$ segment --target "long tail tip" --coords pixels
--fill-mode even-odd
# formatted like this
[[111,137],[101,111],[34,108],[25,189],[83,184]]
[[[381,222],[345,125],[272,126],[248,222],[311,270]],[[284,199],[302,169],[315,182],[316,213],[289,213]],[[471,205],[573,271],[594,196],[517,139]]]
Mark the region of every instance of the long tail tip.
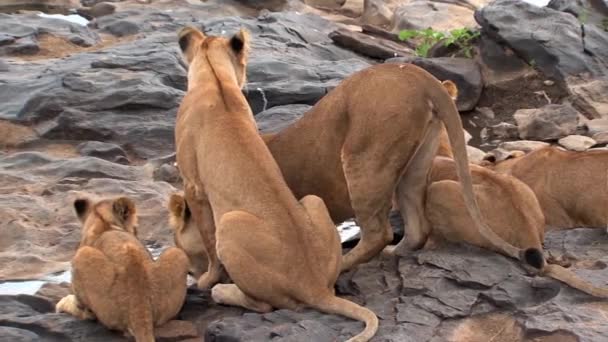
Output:
[[544,257],[542,251],[537,248],[529,248],[524,251],[523,256],[525,263],[535,268],[540,270],[544,267],[545,263]]

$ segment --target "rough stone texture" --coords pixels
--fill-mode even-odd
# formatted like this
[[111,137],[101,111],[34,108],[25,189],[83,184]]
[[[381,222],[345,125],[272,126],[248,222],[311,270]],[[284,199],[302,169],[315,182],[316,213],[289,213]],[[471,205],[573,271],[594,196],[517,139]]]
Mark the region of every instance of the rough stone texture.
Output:
[[128,158],[125,151],[119,146],[115,144],[93,141],[90,141],[82,143],[75,147],[81,155],[86,156],[90,156],[99,158],[121,164],[128,164],[129,162]]
[[608,118],[604,118],[606,119],[596,119],[590,120],[585,122],[585,126],[589,135],[594,135],[598,133],[608,132]]
[[576,151],[585,151],[598,143],[595,140],[589,137],[578,135],[569,135],[569,136],[559,139],[558,142],[560,145],[569,150]]
[[[604,317],[608,312],[608,305],[550,279],[530,277],[516,262],[488,251],[466,246],[448,245],[433,251],[422,251],[397,259],[390,257],[379,257],[355,270],[341,276],[337,285],[338,293],[365,305],[375,311],[381,319],[378,334],[371,341],[485,341],[486,334],[515,337],[507,341],[528,341],[533,338],[546,337],[548,342],[561,339],[548,339],[558,330],[581,341],[602,341],[608,330]],[[307,309],[298,312],[279,310],[265,314],[252,313],[236,308],[216,305],[211,302],[208,291],[189,290],[186,303],[176,321],[156,331],[158,341],[175,341],[194,333],[187,321],[196,323],[199,335],[209,341],[290,341],[313,340],[318,341],[345,340],[362,329],[362,324],[348,319]],[[54,338],[72,341],[96,340],[113,341],[127,341],[120,334],[109,332],[99,324],[74,319],[67,315],[52,313],[54,301],[42,297],[22,296],[0,296],[0,328],[3,333],[32,338]],[[578,275],[598,285],[608,280],[605,268],[608,257],[608,238],[602,229],[575,229],[567,231],[551,231],[546,234],[546,247],[553,253],[572,253],[578,260],[573,267]],[[585,322],[587,329],[580,329],[581,322]],[[509,327],[506,332],[500,332],[505,326]],[[171,338],[166,335],[171,330]]]
[[306,105],[285,105],[283,106],[277,106],[262,112],[256,115],[255,118],[257,122],[259,131],[262,133],[276,133],[289,126],[302,117],[312,106]]
[[580,110],[582,114],[589,118],[608,118],[608,78],[605,77],[586,81],[570,81],[568,88],[571,95],[570,97],[572,104]]
[[395,32],[405,29],[424,29],[431,27],[439,31],[447,31],[458,28],[467,27],[475,27],[477,26],[473,16],[473,9],[446,2],[423,0],[416,0],[414,1],[406,2],[395,9],[392,24],[392,30]]
[[604,74],[608,60],[608,32],[603,32],[595,26],[584,26],[585,33],[579,20],[571,14],[544,7],[538,7],[519,0],[497,0],[475,13],[475,18],[481,26],[484,33],[491,37],[496,41],[505,43],[519,56],[529,63],[539,68],[545,75],[563,81],[567,76],[588,73],[599,75]]
[[503,142],[498,147],[508,151],[522,151],[527,153],[532,151],[538,149],[549,146],[550,144],[545,142],[537,141],[523,140],[518,141]]
[[519,135],[521,139],[545,140],[552,140],[561,138],[575,133],[578,125],[579,115],[578,111],[568,104],[561,105],[548,105],[541,108],[533,109],[522,109],[515,112],[514,117],[517,123],[517,127],[519,131]]
[[584,28],[590,25],[593,25],[597,27],[603,27],[604,23],[603,21],[608,15],[608,5],[605,1],[583,0],[551,0],[547,6],[547,7],[571,14],[578,18]]
[[489,127],[489,139],[513,139],[518,137],[519,133],[516,125],[504,122],[500,123]]
[[100,41],[99,35],[85,26],[54,18],[43,18],[35,14],[15,15],[0,14],[0,51],[0,56],[13,55],[13,54],[24,55],[32,55],[37,53],[40,49],[38,39],[43,36],[48,35],[62,38],[64,40],[73,44],[84,47],[92,46]]
[[406,58],[395,58],[387,60],[388,63],[412,63],[423,68],[440,80],[450,80],[456,83],[458,90],[457,106],[459,111],[463,111],[472,110],[476,105],[480,97],[483,87],[480,71],[476,62],[470,59],[460,58],[446,58],[448,57],[434,58],[404,57]]

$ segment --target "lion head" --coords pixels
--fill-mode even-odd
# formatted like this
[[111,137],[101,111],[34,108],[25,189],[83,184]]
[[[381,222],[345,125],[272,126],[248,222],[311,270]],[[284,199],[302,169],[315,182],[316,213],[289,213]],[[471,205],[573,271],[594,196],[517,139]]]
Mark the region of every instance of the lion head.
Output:
[[135,204],[132,200],[126,197],[121,197],[112,199],[103,199],[95,202],[88,198],[80,198],[75,200],[73,204],[77,216],[83,225],[82,230],[81,246],[92,245],[98,237],[105,232],[110,230],[117,229],[128,232],[136,236],[138,223]]

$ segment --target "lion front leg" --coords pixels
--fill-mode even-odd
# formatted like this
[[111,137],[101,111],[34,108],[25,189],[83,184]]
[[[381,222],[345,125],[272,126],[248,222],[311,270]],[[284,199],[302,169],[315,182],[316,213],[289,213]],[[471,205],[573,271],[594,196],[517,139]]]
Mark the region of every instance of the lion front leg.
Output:
[[208,289],[220,281],[223,271],[221,264],[217,256],[216,247],[216,241],[215,234],[216,230],[212,208],[208,200],[204,195],[197,192],[195,186],[185,186],[185,191],[184,195],[192,213],[192,217],[200,232],[205,251],[207,255],[208,265],[207,271],[200,276],[197,282],[198,289]]

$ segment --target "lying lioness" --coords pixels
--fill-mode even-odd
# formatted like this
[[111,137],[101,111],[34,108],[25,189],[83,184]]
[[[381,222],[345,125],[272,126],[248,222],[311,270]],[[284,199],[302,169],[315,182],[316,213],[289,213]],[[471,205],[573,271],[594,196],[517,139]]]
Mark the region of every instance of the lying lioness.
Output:
[[561,229],[583,227],[600,227],[605,228],[607,223],[608,201],[607,173],[608,167],[608,151],[603,150],[580,152],[566,151],[553,147],[547,147],[529,153],[525,155],[515,154],[513,158],[509,158],[490,167],[499,172],[505,172],[521,180],[533,190],[543,210],[548,228]]
[[123,197],[116,199],[107,199],[93,203],[88,199],[78,199],[74,203],[77,216],[83,222],[82,237],[80,246],[72,261],[72,283],[73,295],[67,295],[56,304],[56,312],[65,312],[82,319],[97,319],[110,329],[126,331],[133,335],[137,342],[154,341],[154,327],[162,324],[175,317],[183,305],[186,293],[186,283],[188,260],[183,251],[177,248],[170,248],[162,253],[155,263],[148,251],[135,236],[137,221],[135,205],[130,199]]
[[[470,165],[475,194],[486,223],[502,238],[512,244],[527,251],[525,255],[527,263],[539,270],[539,274],[554,278],[582,291],[598,297],[608,298],[608,289],[596,287],[580,278],[571,271],[560,266],[545,263],[542,255],[535,252],[542,250],[542,243],[544,238],[545,218],[534,192],[525,184],[514,177],[497,173],[480,166]],[[432,233],[428,243],[429,247],[439,238],[454,242],[465,242],[479,247],[495,250],[495,248],[482,239],[475,228],[463,202],[462,188],[458,180],[454,161],[448,158],[438,157],[434,160],[426,198],[426,213],[432,227]]]
[[207,287],[216,283],[221,273],[218,258],[235,284],[218,284],[212,288],[212,298],[219,303],[241,306],[258,312],[267,312],[275,308],[295,309],[305,305],[326,312],[339,314],[365,322],[365,330],[350,341],[368,341],[377,331],[378,319],[373,312],[352,302],[335,296],[334,285],[339,274],[341,261],[341,248],[339,236],[322,200],[315,196],[305,196],[298,202],[287,186],[275,161],[258,133],[252,113],[241,89],[245,79],[245,69],[250,36],[243,30],[229,39],[205,35],[195,28],[187,27],[179,32],[179,45],[189,66],[188,77],[188,89],[179,109],[176,126],[176,156],[184,183],[185,193],[192,217],[200,231],[209,263],[208,271],[198,279],[199,287]]

